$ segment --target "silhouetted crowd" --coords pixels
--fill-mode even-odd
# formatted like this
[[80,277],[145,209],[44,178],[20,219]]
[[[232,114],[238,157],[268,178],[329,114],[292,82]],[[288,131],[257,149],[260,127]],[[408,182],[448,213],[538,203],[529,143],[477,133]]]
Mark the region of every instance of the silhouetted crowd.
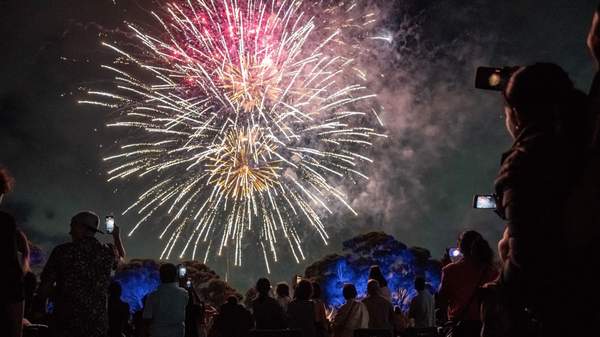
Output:
[[[502,155],[500,169],[495,182],[496,213],[507,223],[496,254],[480,233],[470,230],[462,232],[458,240],[458,254],[445,255],[440,288],[431,292],[422,274],[414,279],[415,293],[406,310],[393,306],[388,281],[398,275],[385,275],[377,265],[369,270],[366,295],[360,299],[355,284],[346,284],[339,290],[346,302],[338,308],[328,308],[322,299],[320,283],[295,278],[291,285],[278,283],[273,293],[269,279],[261,278],[245,298],[230,296],[218,309],[205,303],[192,286],[183,284],[175,264],[163,263],[159,270],[161,285],[143,299],[143,308],[132,315],[128,304],[121,299],[122,288],[110,278],[126,256],[118,226],[113,227],[111,244],[101,243],[95,236],[99,231],[99,217],[91,211],[82,211],[72,217],[69,231],[72,241],[53,248],[39,277],[31,271],[28,239],[8,212],[0,212],[3,283],[1,287],[2,313],[0,321],[0,336],[110,337],[125,336],[177,337],[300,336],[304,337],[393,336],[497,337],[504,336],[599,336],[600,302],[597,284],[600,259],[600,216],[600,142],[597,116],[600,109],[600,76],[596,75],[588,95],[577,89],[562,67],[549,63],[537,63],[513,68],[502,91],[506,128],[515,143]],[[596,10],[587,42],[597,67],[600,59],[600,16]],[[12,189],[14,181],[3,167],[0,171],[0,202]]]
[[[453,262],[447,255],[440,290],[435,301],[423,276],[415,277],[414,284],[417,293],[411,300],[407,312],[393,305],[388,280],[395,275],[385,275],[378,265],[369,269],[366,295],[359,300],[355,284],[346,284],[339,290],[346,302],[338,308],[328,308],[322,299],[320,283],[294,278],[291,288],[286,282],[276,284],[274,293],[269,279],[260,278],[244,298],[231,296],[217,308],[210,306],[197,294],[194,286],[181,277],[178,267],[170,263],[162,263],[159,268],[160,284],[157,289],[144,297],[142,309],[132,314],[129,305],[123,301],[121,285],[112,279],[112,274],[125,259],[125,250],[121,241],[119,227],[115,225],[112,234],[113,244],[102,244],[95,236],[100,233],[98,216],[90,211],[81,211],[71,218],[69,233],[72,241],[56,246],[51,252],[38,279],[30,268],[28,238],[17,228],[14,218],[5,212],[0,212],[0,222],[7,236],[3,236],[4,262],[10,272],[7,278],[10,282],[2,289],[4,310],[2,330],[11,332],[8,336],[36,336],[67,337],[73,336],[108,337],[228,337],[261,336],[348,337],[362,333],[366,336],[435,336],[438,332],[437,326],[446,320],[445,308],[436,307],[436,302],[446,304],[449,319],[464,315],[463,319],[473,332],[480,327],[477,303],[469,299],[480,286],[497,278],[498,270],[492,249],[479,233],[469,230],[460,236],[458,246],[463,255],[461,259]],[[0,175],[2,196],[10,192],[13,182],[6,170],[2,168]]]

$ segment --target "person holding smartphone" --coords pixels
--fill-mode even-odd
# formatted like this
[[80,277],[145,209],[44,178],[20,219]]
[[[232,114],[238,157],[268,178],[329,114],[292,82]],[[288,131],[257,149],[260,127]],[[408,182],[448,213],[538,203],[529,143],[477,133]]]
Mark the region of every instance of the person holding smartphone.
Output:
[[69,233],[72,238],[72,242],[62,244],[54,248],[47,261],[42,273],[37,302],[40,310],[44,310],[46,301],[52,291],[54,295],[53,299],[54,309],[49,325],[51,335],[64,337],[77,336],[102,337],[106,336],[108,327],[107,296],[111,279],[111,272],[126,255],[121,241],[119,227],[115,225],[111,234],[113,238],[114,244],[103,244],[94,236],[100,232],[98,215],[90,211],[83,211],[76,214],[71,220]]
[[105,219],[106,233],[111,235],[113,238],[114,248],[117,255],[121,262],[125,257],[125,251],[120,235],[120,228],[115,225],[115,220],[113,214],[107,215]]
[[[566,222],[565,213],[571,192],[576,181],[582,175],[587,153],[593,138],[593,128],[599,107],[599,80],[597,74],[589,96],[576,88],[566,72],[560,66],[549,63],[537,63],[518,68],[510,77],[502,93],[505,100],[505,126],[514,143],[502,157],[502,164],[495,182],[499,213],[507,222],[503,237],[498,246],[504,263],[500,283],[506,293],[508,311],[511,316],[510,336],[586,336],[592,333],[590,323],[594,321],[586,307],[590,297],[582,291],[580,275],[582,271],[572,267],[575,261],[589,257],[562,248],[567,246],[567,228],[576,224]],[[600,58],[600,30],[597,9],[588,38],[588,46],[597,65]]]
[[479,287],[496,279],[499,273],[494,261],[494,253],[487,240],[478,232],[468,229],[460,234],[457,245],[461,257],[443,267],[439,289],[436,300],[443,314],[447,315],[448,325],[454,326],[452,336],[457,337],[472,337],[480,335],[481,326],[478,293]]

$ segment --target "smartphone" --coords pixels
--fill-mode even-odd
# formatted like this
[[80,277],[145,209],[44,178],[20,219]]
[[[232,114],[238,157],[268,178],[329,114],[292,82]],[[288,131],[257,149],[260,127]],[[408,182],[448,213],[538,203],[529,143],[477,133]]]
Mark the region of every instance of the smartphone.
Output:
[[501,91],[505,89],[508,82],[513,73],[519,68],[517,67],[505,67],[501,68],[489,67],[478,67],[476,72],[475,83],[475,87],[478,89],[498,91]]
[[480,209],[496,209],[496,199],[495,195],[475,195],[474,197],[473,204],[473,208]]
[[184,278],[186,276],[187,272],[186,267],[183,265],[179,265],[178,269],[178,273],[180,278]]
[[454,261],[455,261],[461,258],[462,257],[462,253],[459,248],[452,248],[448,249],[448,254],[451,260]]
[[106,230],[109,234],[113,232],[114,228],[114,216],[112,215],[107,215],[105,219]]

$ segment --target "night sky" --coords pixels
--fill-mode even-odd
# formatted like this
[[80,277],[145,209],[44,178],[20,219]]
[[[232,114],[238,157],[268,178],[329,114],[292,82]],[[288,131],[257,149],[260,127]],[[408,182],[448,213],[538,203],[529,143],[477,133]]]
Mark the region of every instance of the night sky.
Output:
[[[526,0],[522,1],[456,0],[369,0],[365,6],[378,15],[378,23],[367,34],[393,36],[393,42],[370,41],[371,54],[362,61],[370,76],[369,87],[377,93],[385,111],[382,115],[389,139],[379,143],[373,157],[376,162],[369,171],[372,179],[354,192],[351,199],[360,216],[354,217],[341,209],[325,220],[332,238],[328,246],[323,246],[312,231],[304,233],[308,261],[297,266],[287,255],[273,269],[274,280],[289,280],[292,274],[301,273],[308,263],[341,249],[341,242],[365,231],[384,230],[410,246],[424,246],[440,257],[445,247],[453,246],[459,230],[470,228],[480,230],[495,247],[503,226],[491,211],[472,210],[471,200],[474,193],[491,193],[501,153],[511,145],[503,126],[501,97],[494,93],[476,91],[472,85],[476,66],[525,64],[541,61],[557,62],[567,70],[580,89],[587,90],[593,74],[592,63],[585,46],[585,37],[597,0]],[[99,45],[101,40],[109,40],[124,29],[124,21],[152,24],[147,11],[156,7],[153,1],[107,0],[0,0],[0,51],[0,163],[11,170],[17,181],[15,192],[6,198],[3,207],[13,212],[31,239],[49,251],[53,245],[66,241],[70,217],[79,209],[93,209],[101,216],[114,211],[118,223],[126,230],[135,217],[118,215],[145,188],[135,183],[106,183],[106,165],[102,160],[119,142],[119,136],[104,126],[111,116],[106,109],[76,104],[87,89],[108,86],[111,75],[98,67],[113,60],[114,54]],[[129,257],[158,257],[162,245],[157,238],[162,218],[158,217],[125,242]],[[262,263],[251,256],[242,268],[229,268],[229,278],[241,289],[266,272]],[[208,261],[213,269],[224,272],[227,267],[224,259]]]

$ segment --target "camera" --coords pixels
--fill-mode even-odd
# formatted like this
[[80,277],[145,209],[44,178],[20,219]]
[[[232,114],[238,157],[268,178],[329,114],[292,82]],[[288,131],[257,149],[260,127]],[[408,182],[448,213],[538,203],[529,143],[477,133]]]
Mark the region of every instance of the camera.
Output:
[[497,91],[502,91],[505,89],[512,74],[520,68],[512,65],[500,68],[490,67],[478,67],[476,72],[475,83],[475,87],[479,89]]
[[475,195],[473,199],[473,208],[480,209],[495,209],[497,208],[496,203],[496,196],[492,194],[490,195]]

